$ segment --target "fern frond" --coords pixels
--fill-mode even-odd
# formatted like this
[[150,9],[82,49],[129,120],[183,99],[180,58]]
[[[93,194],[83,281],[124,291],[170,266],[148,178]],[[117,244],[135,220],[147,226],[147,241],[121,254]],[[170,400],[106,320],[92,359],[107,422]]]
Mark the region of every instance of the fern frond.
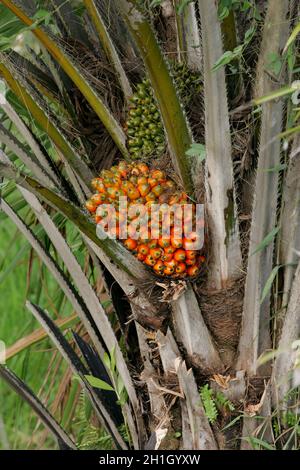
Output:
[[214,400],[213,391],[214,390],[210,389],[208,383],[200,388],[200,396],[204,407],[205,413],[208,419],[211,424],[215,423],[216,420],[218,416],[218,411]]

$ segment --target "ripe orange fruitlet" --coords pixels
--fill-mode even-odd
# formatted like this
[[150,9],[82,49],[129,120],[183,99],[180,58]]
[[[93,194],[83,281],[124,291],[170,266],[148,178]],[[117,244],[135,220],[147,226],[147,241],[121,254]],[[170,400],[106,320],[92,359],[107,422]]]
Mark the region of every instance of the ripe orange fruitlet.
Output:
[[125,245],[127,249],[132,251],[133,250],[137,247],[137,243],[136,240],[130,239],[130,238],[126,240],[125,239],[124,245]]
[[186,254],[184,249],[179,249],[175,251],[174,255],[174,259],[179,262],[184,261],[186,257]]
[[196,266],[192,266],[188,268],[187,272],[190,277],[194,277],[198,275],[199,273],[199,268]]

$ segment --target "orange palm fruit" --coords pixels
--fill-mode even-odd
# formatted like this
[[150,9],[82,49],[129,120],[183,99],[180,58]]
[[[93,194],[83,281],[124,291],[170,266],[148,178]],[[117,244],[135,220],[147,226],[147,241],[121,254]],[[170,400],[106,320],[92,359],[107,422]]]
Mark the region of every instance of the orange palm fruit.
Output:
[[191,259],[195,259],[196,257],[197,252],[194,250],[185,250],[186,258]]
[[188,276],[193,277],[197,276],[199,273],[199,267],[195,265],[190,267],[187,270],[187,272]]
[[125,191],[124,191],[121,189],[116,189],[116,194],[115,192],[116,198],[117,199],[118,199],[122,196],[126,196]]
[[175,260],[173,259],[169,260],[171,261],[165,261],[164,263],[166,267],[171,267],[175,269],[175,268],[177,264]]
[[144,184],[148,184],[148,180],[146,176],[139,176],[137,181],[138,185]]
[[[149,200],[147,201],[146,199],[145,206],[150,212],[150,209],[154,202],[153,200]],[[145,200],[147,197],[146,195]]]
[[127,192],[130,189],[134,189],[134,187],[133,183],[129,182],[131,181],[126,180],[122,182],[122,189]]
[[179,262],[175,269],[175,272],[178,274],[182,274],[186,272],[186,264],[182,262]]
[[126,162],[120,162],[118,166],[119,171],[121,176],[124,178],[127,176],[128,172],[128,167]]
[[162,249],[157,247],[158,248],[151,248],[150,250],[150,254],[153,258],[158,259],[161,257],[162,253]]
[[116,175],[119,175],[119,168],[116,166],[112,166],[110,169],[110,171]]
[[103,178],[105,178],[109,180],[110,179],[114,177],[113,171],[112,173],[110,170],[102,170],[101,174]]
[[170,276],[174,273],[175,269],[174,267],[170,267],[166,266],[164,271],[164,275],[169,276]]
[[153,170],[151,173],[151,177],[159,181],[162,181],[166,179],[166,176],[164,171],[160,170]]
[[148,244],[149,249],[154,248],[156,248],[158,243],[156,239],[151,239]]
[[138,199],[134,200],[134,203],[137,204],[141,204],[145,205],[145,201],[146,202],[144,197],[139,197]]
[[102,182],[100,183],[99,183],[97,187],[97,191],[102,194],[105,194],[106,192],[106,188],[103,182]]
[[146,244],[142,243],[144,244],[139,245],[137,250],[139,254],[143,254],[141,255],[146,256],[149,252],[149,248]]
[[196,258],[192,259],[190,258],[186,258],[185,262],[188,266],[192,266],[196,264]]
[[155,195],[152,191],[148,193],[145,197],[146,201],[148,202],[152,202],[156,200],[156,196]]
[[150,192],[151,188],[149,184],[147,183],[142,183],[144,184],[139,184],[138,187],[139,191],[141,196],[143,197],[148,196],[146,195]]
[[183,203],[187,202],[188,201],[188,197],[186,193],[182,193],[180,198],[180,202]]
[[186,253],[184,249],[177,249],[174,254],[174,257],[175,261],[181,262],[185,260],[186,256]]
[[158,260],[154,266],[153,268],[156,273],[161,274],[164,272],[165,268],[165,267],[164,263],[160,260]]
[[148,168],[147,164],[143,163],[139,163],[138,162],[137,167],[140,171],[141,173],[145,174],[149,173],[149,166]]
[[151,188],[157,185],[158,183],[158,182],[155,178],[149,177],[148,180],[149,185],[150,183]]
[[96,190],[98,189],[98,185],[102,184],[102,179],[97,177],[95,178],[93,178],[91,182],[91,184],[92,188]]
[[161,258],[164,261],[171,261],[173,257],[173,256],[172,252],[171,254],[166,253],[166,251],[164,251]]
[[153,267],[156,263],[157,260],[154,258],[149,254],[148,254],[145,259],[145,262],[148,266],[152,266]]
[[131,251],[135,249],[137,246],[137,241],[132,239],[133,238],[129,238],[124,241],[124,243],[125,247],[129,250]]
[[164,249],[165,253],[170,254],[172,254],[172,257],[174,252],[175,252],[175,248],[171,246],[169,246]]
[[177,238],[171,237],[171,245],[175,248],[177,249],[182,247],[183,245],[183,240],[179,238]]
[[128,197],[132,200],[138,199],[140,197],[140,193],[138,189],[136,188],[129,188],[127,191],[127,193]]
[[106,198],[104,194],[97,193],[93,195],[92,195],[90,199],[94,204],[98,206],[98,205],[102,204],[105,200]]
[[93,201],[89,200],[87,201],[86,201],[85,205],[87,210],[91,213],[92,213],[96,212],[97,208],[97,204],[96,206]]
[[116,199],[117,197],[117,188],[111,186],[107,188],[107,195],[112,199]]
[[161,237],[160,239],[159,237],[158,243],[160,247],[165,249],[166,248],[169,246],[170,246],[170,239],[165,238]]
[[163,187],[159,184],[155,185],[157,186],[152,187],[152,192],[156,195],[154,196],[158,197],[162,194],[163,190]]
[[137,184],[138,176],[136,175],[132,175],[133,176],[130,176],[129,180],[135,187]]
[[140,253],[137,254],[137,259],[141,260],[139,261],[144,261],[146,256]]
[[112,185],[112,186],[120,188],[118,187],[120,187],[122,183],[122,179],[117,175],[115,175],[112,179],[111,177]]

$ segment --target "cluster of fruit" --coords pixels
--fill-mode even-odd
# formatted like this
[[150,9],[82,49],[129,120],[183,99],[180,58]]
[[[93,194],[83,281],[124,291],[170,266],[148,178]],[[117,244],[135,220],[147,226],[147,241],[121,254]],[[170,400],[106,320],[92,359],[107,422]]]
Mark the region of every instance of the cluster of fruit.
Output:
[[[196,233],[191,231],[186,237],[182,228],[183,217],[169,210],[172,206],[177,210],[189,203],[187,195],[181,191],[177,191],[174,182],[167,177],[164,171],[156,169],[152,170],[144,163],[140,162],[129,163],[122,161],[117,165],[112,167],[108,170],[102,170],[100,177],[94,178],[91,186],[97,191],[86,203],[87,210],[93,215],[97,224],[101,224],[109,234],[122,241],[126,248],[132,252],[139,260],[152,268],[157,275],[180,278],[197,276],[205,259],[194,248],[197,237]],[[153,204],[160,208],[165,208],[165,212],[159,212],[158,218],[153,216]],[[126,218],[120,208],[121,196],[126,202]],[[194,219],[195,207],[192,203],[189,208],[192,214],[191,219]],[[168,231],[164,232],[164,217],[167,218]],[[178,233],[178,220],[180,220],[180,237]],[[125,238],[123,235],[125,227]],[[110,225],[111,220],[114,224]]]
[[[128,117],[125,127],[128,136],[127,145],[132,159],[139,159],[146,156],[154,155],[158,157],[162,154],[165,149],[165,139],[163,126],[149,79],[145,79],[137,85],[136,90],[131,99],[131,104],[129,108]],[[200,90],[199,83],[199,77],[189,71],[185,65],[176,63],[172,66],[175,84],[183,104],[186,106],[189,99],[195,92]]]
[[172,65],[174,79],[177,91],[180,97],[181,101],[184,106],[188,106],[189,102],[193,96],[201,91],[201,82],[200,75],[192,71],[183,63],[174,62]]
[[132,159],[138,159],[152,154],[159,155],[165,150],[165,144],[164,131],[159,112],[155,101],[150,83],[148,79],[144,79],[143,82],[138,84],[135,92],[131,99],[132,103],[129,108],[128,117],[125,128],[128,136],[127,145]]

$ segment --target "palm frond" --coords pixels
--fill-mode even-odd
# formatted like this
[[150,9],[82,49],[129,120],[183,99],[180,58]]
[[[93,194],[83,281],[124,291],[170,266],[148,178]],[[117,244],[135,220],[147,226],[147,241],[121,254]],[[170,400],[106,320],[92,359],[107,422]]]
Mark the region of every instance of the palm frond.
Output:
[[42,260],[56,280],[58,284],[63,291],[81,320],[89,334],[97,350],[103,357],[104,351],[103,346],[99,338],[99,333],[84,303],[68,280],[52,257],[47,252],[40,242],[29,228],[13,210],[8,203],[7,204],[2,198],[0,202],[0,207],[14,223],[26,238]]
[[120,435],[116,426],[102,402],[98,393],[91,387],[86,378],[88,374],[87,370],[84,366],[79,358],[50,317],[40,307],[28,302],[27,302],[26,306],[44,328],[52,342],[53,342],[73,371],[80,379],[83,387],[88,395],[101,422],[104,427],[112,436],[115,441],[117,446],[122,449],[128,448]]
[[24,105],[29,110],[33,117],[49,136],[62,153],[64,157],[76,171],[87,188],[88,188],[93,175],[87,166],[71,147],[51,120],[26,90],[19,81],[18,82],[3,62],[0,62],[0,73],[6,81],[11,89]]
[[210,229],[211,246],[210,281],[211,285],[218,289],[225,287],[227,283],[241,275],[241,252],[238,228],[233,174],[232,149],[225,78],[224,68],[213,72],[213,67],[223,52],[221,29],[217,14],[217,6],[208,0],[200,0],[199,5],[201,20],[202,42],[203,43],[205,118],[206,125],[205,132],[206,158],[207,173],[206,178],[207,212],[208,222]]
[[69,1],[59,0],[50,0],[51,7],[49,9],[53,14],[61,33],[65,36],[74,39],[80,43],[83,43],[89,45],[89,38],[79,15],[77,14],[72,5]]
[[[196,10],[195,2],[188,2],[180,13],[176,12],[176,19],[178,39],[178,50],[181,61],[185,62],[191,70],[202,71],[203,66],[202,62],[201,39]],[[181,3],[181,0],[176,0],[175,3],[178,9]]]
[[127,102],[133,94],[132,88],[129,81],[125,71],[120,60],[118,53],[112,41],[107,28],[104,21],[101,16],[101,14],[97,7],[95,0],[84,0],[84,3],[89,14],[92,20],[96,30],[99,36],[100,42],[104,49],[111,63],[115,69],[118,78],[123,91],[125,97]]
[[15,137],[12,132],[7,129],[0,123],[0,136],[1,142],[7,146],[24,164],[39,180],[42,184],[51,189],[54,189],[55,185],[53,181],[49,178],[42,168],[37,164],[35,159],[28,153],[24,147]]
[[32,32],[57,62],[82,93],[96,113],[108,131],[118,147],[125,157],[126,157],[128,153],[125,143],[125,137],[124,132],[99,96],[90,85],[77,66],[55,41],[40,28],[35,27],[34,21],[27,16],[22,10],[9,0],[3,0],[3,4],[8,8],[26,25],[31,28]]
[[3,94],[1,93],[0,106],[4,111],[14,125],[32,150],[34,156],[37,160],[43,169],[56,184],[56,185],[60,186],[60,180],[51,165],[47,158],[42,151],[39,144],[24,122]]
[[57,440],[58,443],[61,449],[69,449],[76,450],[76,447],[74,443],[46,409],[42,403],[36,396],[28,386],[11,371],[7,367],[0,364],[0,377],[6,381],[10,387],[14,389],[19,396],[23,398],[27,402],[49,430]]

